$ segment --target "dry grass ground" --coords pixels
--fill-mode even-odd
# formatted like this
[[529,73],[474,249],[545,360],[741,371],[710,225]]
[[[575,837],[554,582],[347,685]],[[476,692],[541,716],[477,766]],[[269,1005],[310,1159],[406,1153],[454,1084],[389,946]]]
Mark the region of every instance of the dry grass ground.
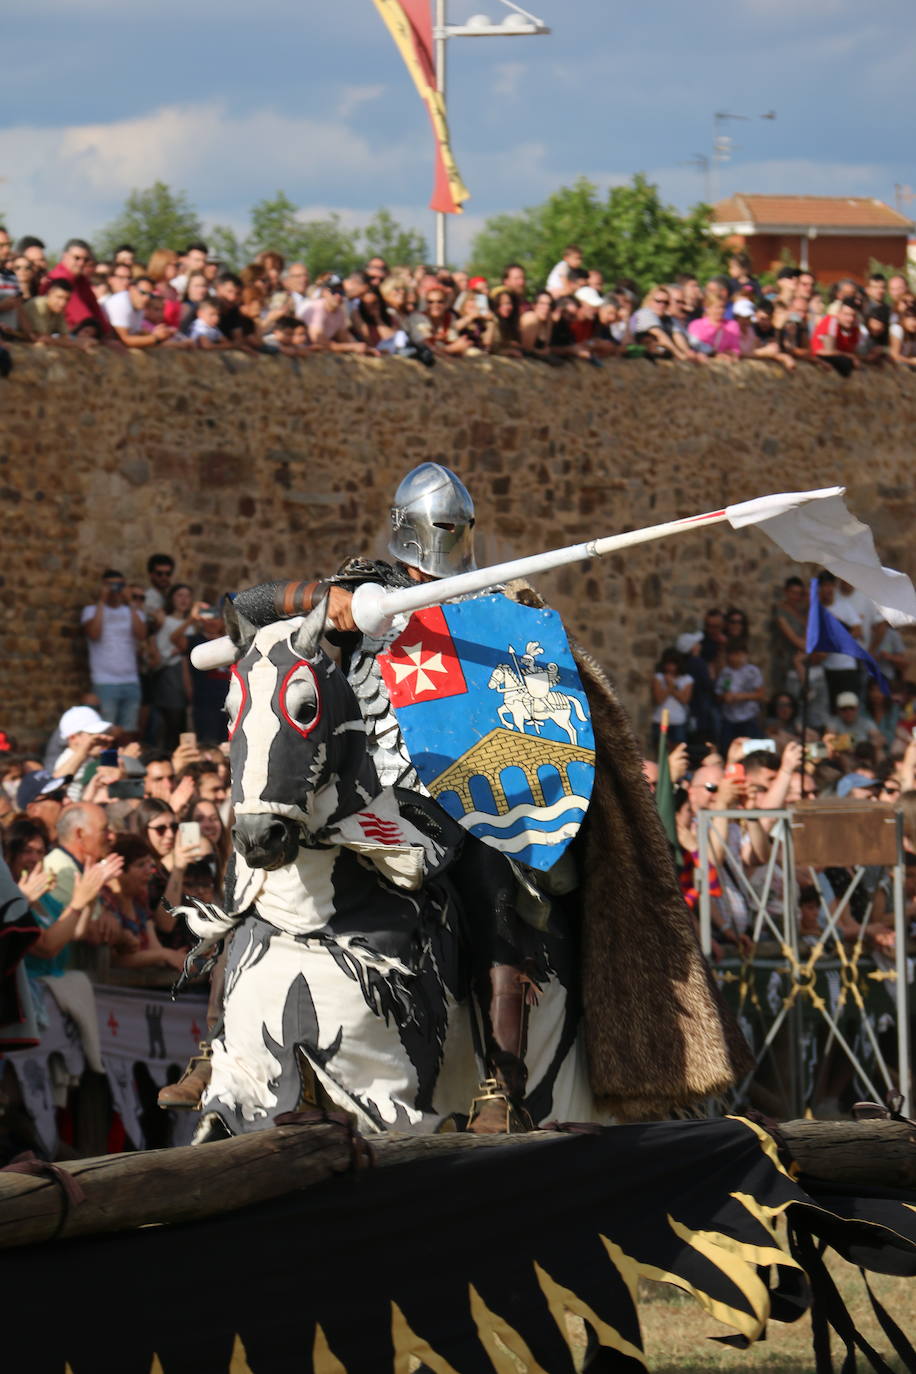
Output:
[[[743,1352],[708,1339],[716,1334],[727,1334],[691,1298],[666,1285],[646,1284],[640,1310],[648,1366],[652,1374],[685,1374],[689,1371],[715,1371],[719,1374],[807,1374],[814,1369],[809,1316],[793,1324],[770,1323],[766,1340]],[[859,1330],[895,1371],[904,1371],[876,1321],[858,1270],[836,1257],[828,1261],[828,1267]],[[872,1274],[870,1280],[873,1292],[911,1341],[916,1341],[916,1280]],[[845,1348],[834,1342],[834,1361],[839,1368]]]

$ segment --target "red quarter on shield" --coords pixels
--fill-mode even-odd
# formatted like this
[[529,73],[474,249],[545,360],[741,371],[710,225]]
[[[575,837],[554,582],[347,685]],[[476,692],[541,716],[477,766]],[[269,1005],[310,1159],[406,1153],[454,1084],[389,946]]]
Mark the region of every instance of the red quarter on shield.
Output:
[[442,608],[437,606],[414,612],[405,628],[387,652],[379,655],[379,662],[393,708],[399,708],[421,702],[466,693],[467,685],[446,622]]

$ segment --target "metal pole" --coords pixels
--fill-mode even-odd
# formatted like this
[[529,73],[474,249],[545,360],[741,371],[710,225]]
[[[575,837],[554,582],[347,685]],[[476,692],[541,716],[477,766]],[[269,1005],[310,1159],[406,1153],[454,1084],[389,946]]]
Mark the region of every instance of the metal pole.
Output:
[[[804,670],[802,680],[802,694],[800,731],[802,751],[799,766],[801,799],[805,799],[806,791],[805,752],[807,741],[808,715],[810,679],[811,655],[806,654],[804,660]],[[812,781],[811,794],[816,791]]]
[[902,844],[903,826],[903,816],[899,811],[896,818],[898,852],[893,874],[894,913],[895,927],[896,1009],[897,1020],[899,1088],[903,1097],[902,1114],[908,1117],[912,1110],[912,1097],[910,1075],[910,1042],[907,940],[907,923],[905,917],[904,878],[904,856]]
[[[447,42],[446,29],[447,21],[446,8],[447,0],[436,0],[435,57],[436,81],[444,106],[446,102],[446,46]],[[435,214],[435,242],[436,266],[446,267],[447,248],[446,243],[446,214],[438,210]]]
[[704,808],[697,813],[698,827],[698,853],[699,875],[698,888],[699,894],[700,938],[702,951],[706,958],[710,957],[712,940],[711,917],[711,906],[709,884],[709,812]]

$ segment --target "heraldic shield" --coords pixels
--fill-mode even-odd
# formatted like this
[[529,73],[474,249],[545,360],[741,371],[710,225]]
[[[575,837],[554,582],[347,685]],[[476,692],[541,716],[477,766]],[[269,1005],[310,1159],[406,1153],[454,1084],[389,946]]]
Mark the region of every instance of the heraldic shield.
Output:
[[550,609],[532,609],[497,594],[416,611],[388,649],[379,655],[379,664],[411,758],[424,785],[445,810],[476,837],[523,863],[545,871],[552,866],[575,835],[586,813],[594,779],[594,738],[588,704],[559,615]]

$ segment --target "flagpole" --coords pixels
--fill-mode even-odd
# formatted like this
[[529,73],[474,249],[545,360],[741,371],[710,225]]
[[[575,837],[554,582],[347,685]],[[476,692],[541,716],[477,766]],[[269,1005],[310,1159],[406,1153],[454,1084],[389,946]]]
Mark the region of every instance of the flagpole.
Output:
[[[443,109],[446,109],[447,43],[446,26],[447,22],[446,7],[447,0],[436,0],[436,11],[434,48],[435,58],[436,84],[442,100]],[[447,267],[446,225],[447,217],[444,211],[439,210],[435,212],[435,245],[436,267]]]
[[808,707],[811,655],[806,654],[804,658],[804,671],[802,682],[801,742],[802,747],[800,763],[801,799],[805,800],[806,794],[805,749],[806,745],[808,722]]

